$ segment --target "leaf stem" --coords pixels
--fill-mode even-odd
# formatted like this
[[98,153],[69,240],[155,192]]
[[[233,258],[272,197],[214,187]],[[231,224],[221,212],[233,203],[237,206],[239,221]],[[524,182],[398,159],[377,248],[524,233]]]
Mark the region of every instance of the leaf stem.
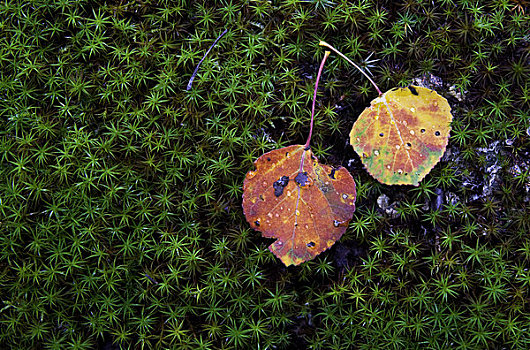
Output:
[[320,46],[324,46],[332,50],[346,60],[362,73],[372,84],[375,88],[380,96],[383,94],[374,81],[370,78],[368,74],[365,73],[363,69],[362,69],[352,61],[339,51],[331,45],[326,42],[321,40],[319,43]]
[[195,77],[202,63],[206,57],[212,49],[223,36],[227,33],[228,29],[225,29],[216,39],[207,51],[199,62],[194,71],[189,81],[187,86],[186,91],[190,90]]
[[316,80],[312,105],[311,115],[310,128],[308,137],[304,147],[306,150],[309,146],[312,135],[314,118],[315,110],[315,105],[316,103],[318,86],[320,78],[325,62],[327,58],[330,54],[330,51],[325,51],[325,54],[320,65]]

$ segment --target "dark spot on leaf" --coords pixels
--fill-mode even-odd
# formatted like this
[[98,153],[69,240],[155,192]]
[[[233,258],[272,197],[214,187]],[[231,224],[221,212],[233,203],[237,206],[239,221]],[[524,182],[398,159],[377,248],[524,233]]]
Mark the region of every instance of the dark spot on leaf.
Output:
[[408,86],[408,88],[411,92],[412,94],[417,96],[419,95],[417,89],[416,91],[415,87],[411,86]]
[[334,168],[332,168],[330,173],[329,176],[331,179],[336,179],[335,177],[335,173],[336,169]]
[[267,161],[271,161],[271,158],[269,157],[267,157]]
[[384,136],[384,133],[380,133],[379,136],[382,137]]
[[304,187],[307,184],[308,180],[307,172],[299,172],[297,176],[295,177],[295,181],[300,187]]
[[421,129],[420,131],[421,133],[425,133],[426,130],[425,129]]
[[260,224],[259,220],[257,220],[253,223],[255,223],[255,225],[259,227],[260,225]]
[[287,176],[282,176],[280,179],[273,183],[274,193],[275,196],[278,197],[282,195],[283,193],[284,188],[286,187],[289,181],[289,177]]
[[315,246],[315,242],[309,242],[308,244],[307,242],[307,247],[311,248]]
[[289,156],[289,152],[286,152],[285,155],[287,158]]
[[440,132],[438,131],[436,131],[435,134],[435,136],[440,136]]

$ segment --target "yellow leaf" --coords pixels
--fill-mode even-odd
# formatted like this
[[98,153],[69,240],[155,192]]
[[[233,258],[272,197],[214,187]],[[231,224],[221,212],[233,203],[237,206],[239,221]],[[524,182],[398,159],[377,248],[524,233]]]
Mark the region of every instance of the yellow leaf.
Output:
[[410,86],[405,88],[395,88],[388,91],[371,102],[371,106],[365,109],[353,126],[350,135],[350,142],[354,149],[360,157],[368,172],[381,183],[392,185],[417,185],[427,175],[440,159],[447,147],[452,117],[447,100],[439,95],[435,91],[422,87]]

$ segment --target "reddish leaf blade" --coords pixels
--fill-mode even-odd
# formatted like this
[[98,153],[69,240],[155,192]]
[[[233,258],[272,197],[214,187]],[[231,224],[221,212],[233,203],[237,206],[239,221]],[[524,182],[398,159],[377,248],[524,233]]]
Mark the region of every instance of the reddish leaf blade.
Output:
[[314,257],[333,245],[344,233],[355,209],[356,190],[354,180],[345,168],[334,169],[329,166],[320,164],[309,148],[305,150],[303,145],[293,145],[266,153],[255,161],[256,170],[248,172],[244,182],[243,209],[247,220],[253,228],[262,232],[263,236],[278,239],[268,248],[287,266],[292,264],[297,265]]
[[381,183],[392,185],[397,185],[409,184],[417,186],[422,179],[427,175],[440,159],[447,147],[452,117],[447,100],[439,95],[434,91],[423,87],[412,86],[405,88],[394,88],[371,102],[371,106],[365,109],[354,125],[350,134],[350,142],[360,157],[368,172]]

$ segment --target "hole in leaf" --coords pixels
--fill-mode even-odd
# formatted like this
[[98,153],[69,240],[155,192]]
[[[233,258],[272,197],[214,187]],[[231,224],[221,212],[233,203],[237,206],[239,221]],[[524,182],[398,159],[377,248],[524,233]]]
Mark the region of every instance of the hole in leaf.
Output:
[[300,187],[304,187],[308,182],[308,179],[307,172],[299,172],[297,176],[295,177],[295,181]]
[[379,136],[382,137],[384,136],[384,133],[380,133]]
[[420,131],[421,133],[425,133],[426,130],[425,129],[421,129]]
[[261,221],[257,220],[255,221],[255,225],[259,227],[260,226],[260,222]]
[[309,242],[308,244],[307,242],[307,247],[311,248],[315,246],[315,242]]
[[268,156],[267,161],[271,161],[271,158],[269,157]]
[[435,134],[435,136],[440,136],[440,132],[438,131],[436,131]]
[[411,148],[409,147],[411,147],[411,143],[407,143],[407,145],[406,143],[407,147]]
[[273,183],[274,193],[275,196],[278,197],[282,195],[283,193],[284,187],[286,187],[289,182],[289,177],[287,176],[282,176],[280,179]]
[[264,201],[264,199],[263,195],[259,195],[259,199],[263,201]]

